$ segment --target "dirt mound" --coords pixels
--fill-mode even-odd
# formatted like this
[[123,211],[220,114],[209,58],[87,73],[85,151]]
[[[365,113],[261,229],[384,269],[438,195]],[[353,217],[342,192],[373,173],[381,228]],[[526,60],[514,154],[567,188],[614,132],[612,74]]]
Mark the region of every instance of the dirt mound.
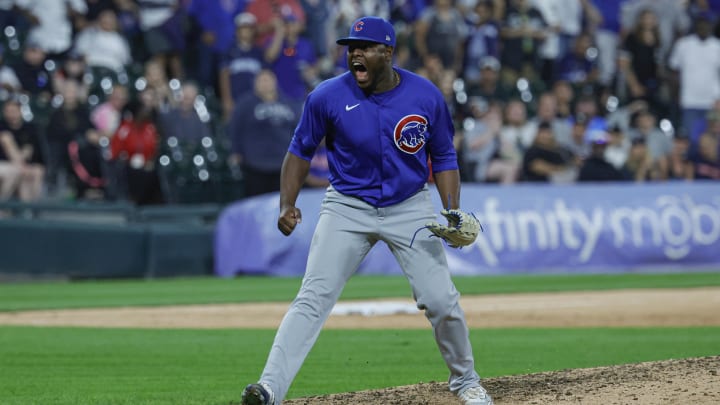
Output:
[[[720,404],[720,356],[673,360],[584,369],[578,369],[485,379],[483,384],[493,396],[497,405],[558,404]],[[283,403],[292,405],[455,405],[459,403],[449,391],[446,383],[430,382],[415,385],[376,390],[337,394],[289,400]]]

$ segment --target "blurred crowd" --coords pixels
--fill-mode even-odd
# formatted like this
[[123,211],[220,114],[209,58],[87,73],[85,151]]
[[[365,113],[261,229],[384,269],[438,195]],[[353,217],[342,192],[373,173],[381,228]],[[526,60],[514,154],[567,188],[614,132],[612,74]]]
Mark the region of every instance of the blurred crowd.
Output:
[[[527,182],[569,183],[584,181],[654,181],[720,179],[720,0],[0,0],[0,200],[40,201],[58,199],[124,200],[139,204],[230,201],[279,189],[280,167],[307,93],[319,82],[347,70],[346,49],[335,44],[335,39],[346,34],[352,21],[363,15],[378,15],[392,21],[398,35],[394,64],[427,77],[443,92],[455,120],[456,142],[463,181],[508,184]],[[328,171],[325,149],[321,145],[312,163],[307,187],[326,187]]]

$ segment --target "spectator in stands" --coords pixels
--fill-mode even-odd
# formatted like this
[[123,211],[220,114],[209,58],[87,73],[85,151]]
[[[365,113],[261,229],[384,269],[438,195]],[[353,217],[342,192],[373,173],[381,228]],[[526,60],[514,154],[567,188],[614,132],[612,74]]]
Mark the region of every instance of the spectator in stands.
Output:
[[688,134],[689,139],[691,144],[691,150],[697,149],[698,141],[700,136],[707,128],[708,122],[707,118],[716,114],[720,115],[720,98],[713,103],[711,108],[706,115],[699,119],[694,122],[694,124]]
[[115,186],[115,184],[109,184],[107,162],[104,155],[106,149],[101,142],[102,137],[98,131],[92,129],[85,132],[84,136],[77,137],[69,142],[68,147],[68,153],[74,181],[72,183],[74,187],[74,194],[77,199],[112,199],[116,198],[115,190],[111,190],[109,186]]
[[122,113],[128,102],[128,91],[126,87],[120,84],[113,86],[107,100],[93,109],[90,115],[90,119],[94,126],[99,132],[101,137],[110,139],[119,126],[122,119]]
[[235,38],[235,16],[241,13],[245,7],[246,0],[191,0],[188,9],[188,14],[199,28],[199,40],[197,44],[197,59],[202,62],[196,64],[194,75],[202,88],[215,90],[218,86],[217,75],[221,61],[226,53],[230,50]]
[[501,130],[501,150],[505,153],[512,155],[516,153],[510,150],[517,148],[520,153],[530,147],[533,142],[536,131],[536,126],[528,120],[526,105],[521,100],[513,99],[507,103],[505,110],[504,121]]
[[596,130],[590,135],[590,154],[581,164],[577,180],[580,182],[593,182],[620,181],[625,179],[623,173],[606,160],[605,155],[608,142],[608,136],[604,131]]
[[718,22],[720,19],[720,2],[717,0],[690,0],[687,5],[687,10],[689,17],[690,15],[691,20],[701,15],[705,15],[709,16],[712,22]]
[[626,176],[636,182],[644,182],[652,179],[651,178],[652,160],[649,154],[644,138],[636,138],[632,140],[630,152],[623,169],[626,173]]
[[617,59],[617,55],[616,51],[620,43],[621,22],[620,18],[622,5],[633,0],[591,0],[593,7],[599,12],[600,16],[596,24],[594,24],[587,30],[594,33],[595,37],[594,39],[598,49],[598,58],[599,80],[600,84],[604,86],[608,86],[612,83],[616,73]]
[[156,109],[162,109],[169,108],[177,103],[177,99],[174,94],[173,90],[170,86],[170,81],[161,63],[159,63],[155,60],[146,62],[143,76],[146,81],[146,87],[152,89],[154,95],[153,99],[156,103]]
[[304,22],[292,12],[288,12],[275,20],[275,29],[272,39],[265,47],[264,58],[277,77],[279,89],[287,98],[295,102],[302,103],[306,96],[309,89],[313,88],[319,81],[316,64],[317,57],[311,43],[300,35],[304,28]]
[[621,8],[621,14],[622,36],[625,37],[631,30],[637,20],[637,16],[645,10],[651,9],[657,17],[660,36],[660,46],[659,53],[655,56],[661,61],[666,61],[671,48],[676,39],[686,33],[690,27],[691,22],[685,8],[684,2],[676,0],[630,0]]
[[465,57],[463,74],[467,87],[479,83],[481,72],[482,61],[487,57],[500,58],[500,26],[498,21],[494,19],[494,3],[490,0],[478,0],[474,10],[474,21],[469,30],[469,34],[464,52]]
[[546,30],[547,25],[541,14],[532,4],[531,0],[510,0],[502,26],[501,35],[503,42],[501,61],[512,81],[519,76],[528,78],[539,76],[535,73],[539,67],[539,49],[547,34]]
[[263,67],[264,63],[263,49],[255,43],[257,18],[252,14],[245,12],[238,15],[235,19],[236,28],[235,43],[224,58],[220,72],[220,92],[225,120],[229,119],[234,107],[235,100],[253,90],[255,77]]
[[663,180],[667,179],[668,173],[668,162],[669,156],[672,150],[672,139],[657,127],[657,118],[654,113],[649,110],[643,110],[638,112],[634,120],[634,128],[630,134],[631,139],[643,139],[647,149],[648,156],[650,160],[650,168],[649,177],[653,180]]
[[550,84],[556,79],[558,66],[557,61],[563,61],[571,50],[574,42],[582,30],[583,18],[589,19],[598,13],[587,0],[546,0],[533,2],[542,15],[548,26],[546,32],[547,36],[540,46],[539,55],[541,62],[541,76],[543,80]]
[[673,139],[673,146],[668,159],[668,178],[672,180],[693,180],[695,175],[695,166],[690,156],[690,141],[688,137],[683,134],[676,134]]
[[[0,147],[0,201],[5,201],[13,197],[15,194],[21,173],[21,168],[15,164],[5,155],[4,148]],[[0,134],[0,139],[2,139],[2,134]]]
[[583,88],[594,89],[597,82],[599,71],[597,67],[597,52],[592,41],[592,36],[588,33],[581,33],[576,37],[572,47],[557,64],[557,78],[567,81],[577,88]]
[[70,161],[68,155],[68,146],[71,141],[79,137],[85,137],[88,131],[94,131],[88,110],[82,101],[79,91],[79,85],[74,81],[66,81],[62,90],[62,104],[51,112],[46,131],[46,137],[48,145],[47,171],[48,185],[48,194],[54,194],[64,191],[68,177],[70,166]]
[[557,107],[557,117],[568,119],[572,117],[573,113],[573,103],[575,99],[575,92],[571,85],[566,81],[559,80],[554,83],[552,87],[552,91],[555,96]]
[[66,86],[65,85],[66,82],[72,82],[77,88],[77,93],[78,97],[87,99],[90,89],[88,84],[90,72],[86,62],[84,56],[73,50],[70,50],[65,59],[52,74],[52,86],[55,94],[62,93]]
[[550,123],[544,122],[539,125],[537,133],[531,146],[525,153],[522,160],[522,180],[530,182],[566,182],[570,180],[574,180],[575,174],[575,167],[574,162],[568,159],[556,142],[553,135]]
[[455,8],[452,0],[433,0],[431,5],[424,9],[414,26],[414,42],[417,56],[421,62],[431,55],[438,56],[444,69],[451,69],[458,73],[462,71],[462,63],[464,56],[464,46],[468,32],[468,28],[461,13]]
[[229,136],[232,142],[233,159],[240,164],[243,170],[245,182],[245,195],[249,196],[278,191],[280,186],[280,171],[286,151],[299,117],[298,105],[286,99],[280,92],[275,75],[271,70],[263,69],[256,78],[254,92],[237,100],[231,121],[228,126]]
[[631,141],[625,134],[621,127],[616,125],[608,129],[608,142],[605,151],[605,159],[617,169],[622,171],[628,159],[632,145]]
[[5,63],[4,54],[5,48],[0,43],[0,100],[9,98],[9,94],[15,93],[21,91],[21,84],[13,68]]
[[31,96],[46,102],[52,97],[52,78],[44,63],[46,59],[46,54],[40,44],[32,40],[25,43],[22,54],[22,59],[16,62],[12,67],[20,82],[23,91]]
[[156,94],[152,88],[147,88],[138,95],[138,100],[131,105],[127,114],[110,140],[111,159],[115,162],[116,174],[120,180],[120,185],[130,201],[138,205],[158,204],[163,202],[163,196],[155,162],[158,150],[159,136],[156,126]]
[[[453,69],[444,69],[441,73],[437,86],[443,95],[453,120],[459,126],[458,120],[463,116],[463,106],[458,100],[457,93],[455,89],[455,85],[458,77]],[[459,147],[458,143],[455,147]]]
[[491,56],[487,56],[481,60],[479,65],[480,75],[478,83],[469,83],[467,89],[468,95],[472,97],[481,97],[488,103],[497,101],[502,102],[508,101],[511,97],[512,92],[501,81],[501,65],[498,59]]
[[203,115],[204,119],[199,115],[196,109],[196,102],[198,102],[199,89],[197,85],[192,82],[184,82],[181,87],[181,97],[178,105],[167,109],[161,110],[159,114],[159,126],[164,138],[175,137],[181,144],[190,145],[198,145],[203,138],[211,136],[210,126],[208,121],[210,116]]
[[646,9],[639,13],[636,22],[622,44],[618,60],[618,64],[621,74],[617,79],[625,85],[620,89],[629,101],[641,99],[651,104],[656,108],[660,106],[654,100],[657,100],[661,84],[660,72],[661,62],[657,57],[660,51],[660,35],[657,17],[652,9]]
[[0,158],[0,201],[6,201],[10,199],[14,196],[20,176],[20,169],[7,159]]
[[604,116],[601,115],[601,108],[599,105],[597,97],[592,93],[587,93],[579,96],[576,101],[574,108],[574,114],[575,118],[582,114],[587,121],[587,128],[586,135],[589,135],[590,131],[597,130],[606,130],[607,126],[607,122]]
[[110,10],[117,12],[117,10],[124,6],[129,0],[85,0],[87,4],[87,12],[83,15],[77,17],[75,27],[80,31],[97,22],[97,20],[103,11]]
[[419,66],[415,69],[416,73],[424,77],[430,81],[438,87],[445,71],[445,69],[439,56],[437,55],[430,55],[424,59],[421,66]]
[[328,49],[336,47],[330,38],[337,38],[334,36],[327,36],[331,28],[331,23],[330,18],[333,6],[330,2],[315,0],[301,0],[300,2],[305,13],[306,19],[305,29],[303,34],[310,42],[316,54],[325,64],[332,63],[333,57]]
[[184,27],[184,13],[179,0],[136,0],[138,5],[139,20],[143,38],[143,42],[152,61],[156,63],[163,72],[173,78],[181,79],[185,76],[181,56],[186,47]]
[[[4,102],[2,114],[3,119],[0,123],[0,161],[6,162],[3,166],[10,164],[16,169],[10,171],[18,174],[17,185],[17,194],[20,200],[26,202],[35,201],[42,197],[44,189],[45,166],[43,142],[35,126],[31,123],[24,120],[21,111],[21,105],[19,101],[12,99]],[[16,191],[4,190],[2,194]]]
[[14,11],[14,4],[15,0],[0,0],[0,27],[17,26],[19,22],[19,17]]
[[713,114],[708,117],[708,124],[707,128],[701,135],[698,142],[699,146],[695,158],[695,178],[700,179],[720,180],[720,114]]
[[306,18],[304,10],[299,0],[274,0],[272,1],[253,1],[249,2],[245,10],[254,15],[257,19],[257,44],[261,46],[266,46],[277,31],[278,20],[281,21],[291,15],[295,17],[301,26],[306,26]]
[[96,70],[105,70],[112,73],[117,74],[125,71],[125,67],[131,63],[131,54],[129,45],[127,41],[118,31],[118,25],[116,13],[110,9],[106,9],[99,14],[96,22],[80,32],[76,38],[75,51],[84,56],[87,64],[91,69],[95,70],[97,76],[102,75]]
[[87,12],[87,5],[85,0],[16,0],[15,4],[29,22],[31,26],[28,36],[28,41],[36,44],[51,59],[63,60],[72,45],[72,40],[74,20]]
[[551,124],[554,135],[557,141],[568,139],[571,137],[572,125],[567,119],[560,118],[558,115],[558,107],[557,98],[554,93],[550,91],[546,91],[539,96],[538,103],[537,114],[530,121],[536,126],[535,133],[537,130],[537,126],[542,122],[548,122]]
[[679,104],[682,111],[682,126],[687,133],[691,132],[696,122],[702,120],[714,102],[720,98],[720,39],[711,36],[712,25],[707,18],[700,18],[695,23],[695,33],[680,38],[675,44],[670,57],[669,64],[670,68],[676,71],[679,78],[680,95]]
[[589,120],[584,114],[577,114],[572,120],[570,131],[566,137],[559,133],[554,134],[558,145],[566,150],[574,157],[578,159],[584,159],[589,155],[590,151],[589,139],[588,135],[593,131],[588,129]]
[[479,182],[498,182],[502,184],[511,184],[516,182],[519,168],[518,159],[499,153],[502,122],[502,110],[499,104],[495,103],[490,104],[482,98],[475,98],[470,100],[471,112],[471,117],[464,121],[463,142],[463,160],[465,164],[463,172],[466,181]]

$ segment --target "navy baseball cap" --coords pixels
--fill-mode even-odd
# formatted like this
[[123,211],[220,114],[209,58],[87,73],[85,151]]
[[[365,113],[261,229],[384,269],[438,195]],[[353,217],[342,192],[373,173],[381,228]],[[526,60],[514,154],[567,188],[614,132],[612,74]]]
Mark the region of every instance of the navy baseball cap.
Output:
[[340,45],[346,45],[353,41],[365,41],[378,43],[394,47],[396,42],[394,27],[385,19],[378,17],[363,17],[358,19],[351,25],[348,37],[338,39],[336,43]]

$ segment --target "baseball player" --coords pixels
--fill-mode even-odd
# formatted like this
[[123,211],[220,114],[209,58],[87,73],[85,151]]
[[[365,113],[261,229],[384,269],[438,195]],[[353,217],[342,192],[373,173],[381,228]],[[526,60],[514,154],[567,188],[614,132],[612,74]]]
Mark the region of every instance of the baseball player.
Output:
[[[438,347],[450,371],[449,388],[465,404],[489,405],[493,403],[474,368],[474,360],[464,313],[459,305],[459,294],[450,277],[442,239],[454,247],[470,244],[477,235],[477,220],[458,209],[460,186],[456,154],[452,141],[454,131],[447,105],[438,89],[429,81],[413,73],[392,66],[396,34],[390,23],[378,17],[363,17],[354,22],[347,37],[336,40],[339,45],[347,45],[348,72],[322,82],[309,94],[282,167],[278,229],[289,236],[303,217],[295,204],[317,146],[325,137],[330,173],[330,185],[323,200],[300,290],[280,325],[259,382],[247,386],[242,393],[242,405],[276,405],[281,403],[345,285],[371,248],[378,242],[384,242],[394,255],[410,283],[418,308],[424,311],[433,328]],[[428,156],[432,161],[435,182],[450,226],[437,225],[428,185]],[[427,232],[414,236],[422,227],[442,238],[430,238]]]

